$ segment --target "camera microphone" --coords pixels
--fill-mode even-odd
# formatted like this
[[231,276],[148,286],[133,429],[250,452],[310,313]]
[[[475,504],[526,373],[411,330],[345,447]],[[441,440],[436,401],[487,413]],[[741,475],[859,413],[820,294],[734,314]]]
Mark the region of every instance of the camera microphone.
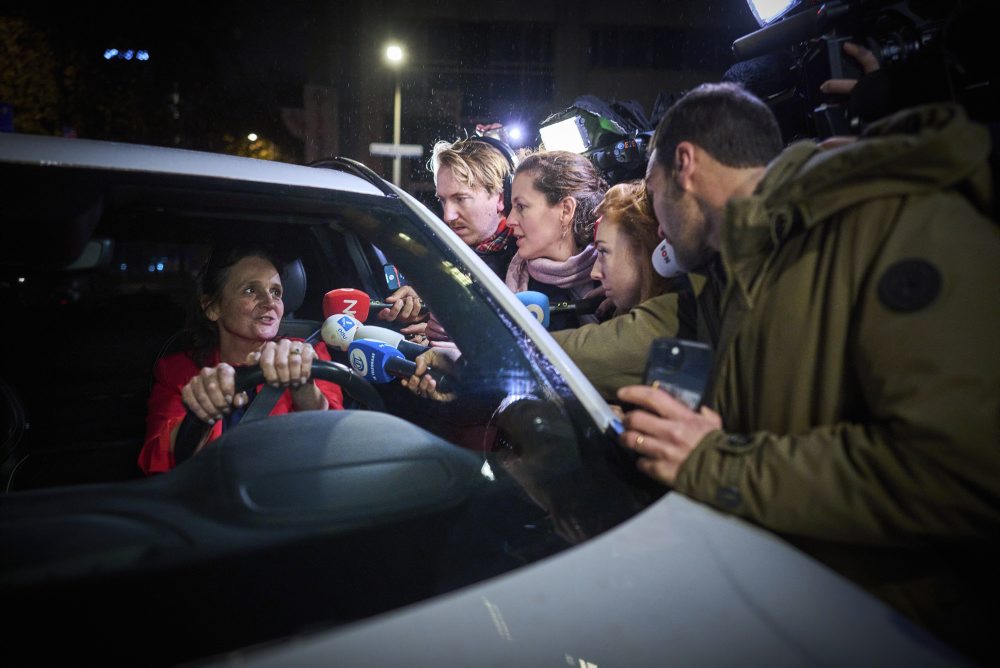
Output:
[[745,60],[783,49],[790,44],[796,44],[826,32],[832,23],[838,20],[848,12],[850,8],[845,4],[827,3],[814,10],[808,9],[786,17],[781,20],[735,40],[732,45],[733,55],[740,60]]

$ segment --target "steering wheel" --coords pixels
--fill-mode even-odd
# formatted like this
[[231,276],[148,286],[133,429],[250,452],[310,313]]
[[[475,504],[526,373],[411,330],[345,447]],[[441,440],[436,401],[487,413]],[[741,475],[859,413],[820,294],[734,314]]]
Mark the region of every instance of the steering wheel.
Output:
[[[370,410],[384,410],[384,403],[380,395],[369,382],[346,366],[337,362],[318,359],[312,361],[311,378],[335,383],[341,387],[345,394]],[[196,416],[192,411],[188,410],[186,415],[178,429],[174,447],[175,462],[179,464],[192,456],[197,446],[211,426]],[[237,394],[264,382],[263,370],[258,366],[236,367],[234,377],[234,389]],[[247,406],[248,410],[261,395],[257,395]]]

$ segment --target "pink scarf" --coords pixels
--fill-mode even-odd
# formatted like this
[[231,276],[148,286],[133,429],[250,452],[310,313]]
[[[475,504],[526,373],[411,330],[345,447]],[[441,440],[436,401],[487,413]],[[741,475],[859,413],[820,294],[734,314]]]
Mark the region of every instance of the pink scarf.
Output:
[[556,261],[544,258],[537,258],[526,261],[515,253],[509,265],[505,281],[507,286],[514,292],[521,292],[527,290],[529,277],[546,284],[569,290],[579,298],[590,292],[593,285],[590,273],[597,256],[596,248],[592,244],[587,246],[579,253],[564,261]]

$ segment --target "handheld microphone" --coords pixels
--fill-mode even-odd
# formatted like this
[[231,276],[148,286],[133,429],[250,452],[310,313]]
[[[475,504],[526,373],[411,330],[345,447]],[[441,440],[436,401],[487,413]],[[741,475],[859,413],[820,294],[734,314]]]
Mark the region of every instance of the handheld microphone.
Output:
[[366,320],[370,311],[370,300],[367,293],[357,289],[349,288],[339,288],[327,292],[323,299],[323,314],[326,319],[335,314],[348,314],[362,323]]
[[404,355],[407,359],[412,360],[422,353],[427,351],[430,347],[414,343],[406,339],[402,333],[386,328],[366,325],[362,325],[357,330],[355,339],[369,339],[385,343],[395,348]]
[[535,291],[524,291],[516,293],[517,298],[521,301],[536,320],[541,323],[544,328],[548,329],[550,322],[550,304],[548,296],[543,293]]
[[403,334],[387,328],[363,325],[355,318],[347,314],[335,314],[328,317],[321,328],[321,334],[324,341],[327,345],[346,351],[354,340],[369,339],[383,342],[397,349],[408,359],[413,359],[430,348],[407,340]]
[[354,316],[344,313],[335,313],[327,317],[321,328],[321,335],[324,342],[328,345],[343,351],[347,350],[351,342],[355,339],[361,324]]
[[[393,308],[393,304],[371,299],[367,294],[361,290],[350,288],[339,288],[327,292],[323,300],[323,312],[325,317],[338,313],[345,313],[351,315],[360,321],[365,322],[372,311],[378,311]],[[427,306],[421,303],[420,314],[427,314]]]
[[[391,382],[395,378],[407,378],[414,374],[416,369],[416,363],[406,359],[402,353],[388,344],[378,341],[366,339],[353,341],[348,348],[349,362],[352,368],[369,381],[378,384]],[[435,369],[427,372],[436,380],[438,391],[444,393],[451,392],[451,384],[448,377]]]
[[654,250],[651,257],[653,266],[656,273],[663,277],[668,278],[677,276],[684,273],[677,262],[675,253],[673,248],[664,238]]

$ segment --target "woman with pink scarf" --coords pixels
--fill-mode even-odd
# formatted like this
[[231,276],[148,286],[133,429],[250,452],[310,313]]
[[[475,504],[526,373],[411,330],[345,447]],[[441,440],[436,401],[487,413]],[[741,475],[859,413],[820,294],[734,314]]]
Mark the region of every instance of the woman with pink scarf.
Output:
[[[505,284],[515,292],[534,290],[546,294],[552,303],[593,297],[602,294],[601,288],[591,279],[591,270],[597,258],[597,251],[591,242],[594,234],[595,210],[608,186],[588,158],[568,151],[544,151],[527,156],[521,161],[516,172],[512,189],[512,209],[506,220],[516,240],[517,251],[508,268]],[[570,313],[552,315],[550,330],[572,328],[594,320],[593,316],[578,317]]]

